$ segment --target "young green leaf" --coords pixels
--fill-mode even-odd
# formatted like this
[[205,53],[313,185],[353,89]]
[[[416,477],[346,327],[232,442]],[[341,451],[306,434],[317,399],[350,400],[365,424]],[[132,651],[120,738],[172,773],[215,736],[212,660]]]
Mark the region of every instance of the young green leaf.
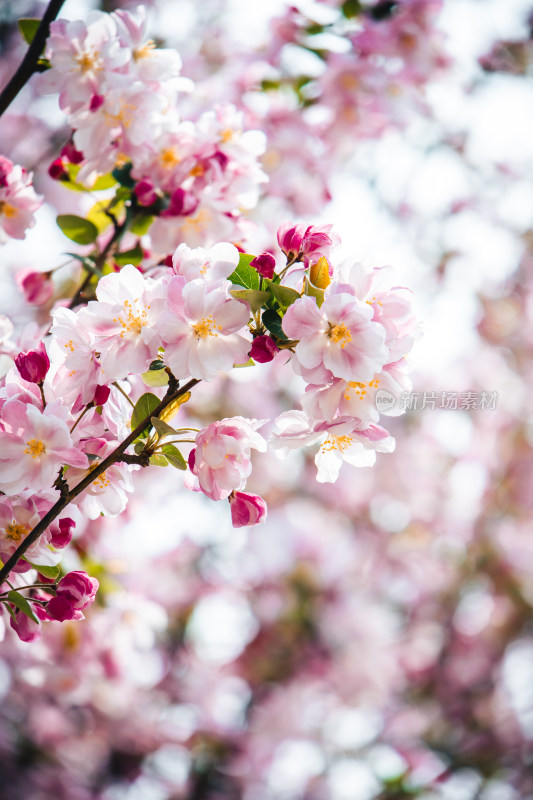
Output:
[[229,276],[229,280],[232,284],[244,287],[246,289],[255,290],[259,290],[260,286],[260,277],[256,270],[250,266],[250,262],[254,259],[255,255],[240,253],[239,264],[233,273]]
[[67,214],[57,216],[57,224],[65,235],[71,240],[83,245],[93,243],[96,239],[98,235],[98,229],[92,222],[84,218],[74,215]]
[[279,339],[288,341],[288,338],[283,331],[281,323],[281,319],[277,312],[271,309],[268,309],[263,313],[262,318],[263,325],[276,337]]
[[287,308],[298,299],[300,298],[300,294],[295,290],[289,287],[279,285],[265,278],[270,291],[274,297],[283,308]]
[[161,450],[164,454],[170,465],[178,469],[183,470],[187,470],[187,464],[184,458],[178,448],[170,444],[162,446]]
[[113,257],[113,259],[118,265],[123,266],[127,264],[131,264],[136,265],[140,264],[144,256],[143,251],[139,244],[135,247],[127,251],[116,253]]
[[41,565],[30,562],[32,567],[38,571],[42,575],[47,578],[55,580],[60,573],[60,567],[56,565],[56,566]]
[[138,214],[134,217],[130,226],[130,230],[134,235],[141,236],[147,233],[153,221],[154,217],[151,215],[146,215]]
[[164,467],[168,466],[168,462],[166,457],[159,454],[155,454],[149,457],[149,464],[155,466]]
[[41,20],[34,18],[22,18],[17,21],[19,30],[25,40],[29,44],[31,44],[36,34],[40,24]]
[[[131,420],[131,429],[133,430],[137,428],[144,419],[150,417],[152,413],[161,401],[157,396],[151,393],[144,393],[139,399],[135,405]],[[144,430],[146,431],[149,426],[148,423]]]
[[241,290],[230,290],[231,296],[239,300],[244,300],[248,302],[253,313],[260,309],[268,300],[270,296],[268,292],[256,290],[245,289]]
[[156,417],[152,417],[151,420],[152,425],[155,430],[160,438],[171,435],[176,435],[177,431],[167,423],[160,419]]
[[38,618],[35,614],[28,600],[15,590],[11,590],[7,596],[8,601],[33,621],[37,623],[39,622]]

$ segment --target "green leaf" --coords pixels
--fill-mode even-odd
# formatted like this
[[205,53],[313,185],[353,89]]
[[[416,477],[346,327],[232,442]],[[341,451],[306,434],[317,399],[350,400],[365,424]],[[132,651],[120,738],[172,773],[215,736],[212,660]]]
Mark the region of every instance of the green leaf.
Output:
[[95,181],[90,188],[91,191],[100,191],[108,189],[114,187],[117,183],[116,179],[111,172],[98,177]]
[[262,307],[268,300],[270,296],[268,292],[257,290],[244,289],[242,290],[230,290],[231,296],[238,300],[244,300],[249,304],[251,309],[254,313]]
[[129,162],[123,166],[115,168],[112,172],[112,176],[116,179],[117,182],[124,186],[128,188],[133,188],[135,185],[135,180],[131,177],[131,173],[133,166],[131,162]]
[[161,370],[165,368],[165,366],[164,362],[160,359],[155,359],[150,363],[149,370],[152,371],[156,371]]
[[147,233],[154,219],[152,215],[142,215],[140,214],[135,216],[130,226],[130,231],[137,236],[141,236]]
[[[141,424],[143,420],[150,417],[155,409],[161,402],[157,396],[151,393],[144,393],[139,399],[135,405],[131,420],[131,426],[132,432]],[[143,432],[147,430],[149,426],[149,422]]]
[[58,566],[41,565],[30,562],[33,569],[34,567],[40,574],[47,578],[55,580],[60,573],[60,567]]
[[16,590],[11,590],[7,596],[8,601],[33,621],[37,623],[39,622],[38,618],[33,611],[31,606],[27,599],[20,594]]
[[254,268],[250,266],[250,262],[256,257],[250,254],[244,254],[240,253],[239,263],[236,269],[229,277],[229,281],[233,284],[238,285],[251,290],[260,290],[260,278],[258,273]]
[[267,309],[263,314],[262,319],[263,324],[276,338],[288,341],[288,338],[283,331],[281,323],[281,319],[277,312],[271,309]]
[[98,229],[92,222],[79,216],[66,214],[57,216],[57,224],[65,235],[71,240],[83,245],[93,243],[96,239],[98,235]]
[[166,457],[159,454],[155,454],[149,457],[149,464],[155,466],[164,467],[168,466],[168,462]]
[[151,417],[151,423],[160,438],[171,435],[177,435],[177,431],[171,426],[167,423],[160,419],[156,417]]
[[270,291],[274,297],[283,308],[287,308],[298,299],[300,298],[300,294],[295,290],[289,287],[279,285],[267,279],[266,280],[267,284]]
[[105,213],[109,208],[110,204],[108,200],[104,200],[96,202],[87,213],[87,219],[98,229],[98,233],[101,233],[107,229],[112,223],[112,218]]
[[247,362],[239,364],[233,364],[233,368],[243,368],[247,367],[256,366],[256,363],[251,357]]
[[16,614],[13,608],[8,604],[6,600],[3,599],[0,601],[7,610],[15,622],[16,619]]
[[68,252],[64,253],[82,264],[87,271],[96,274],[97,272],[95,262],[90,258],[86,256],[82,256],[79,254]]
[[324,290],[314,286],[308,279],[305,275],[304,282],[304,294],[310,296],[315,297],[319,309],[324,301]]
[[187,464],[184,458],[181,453],[176,446],[169,444],[162,446],[161,450],[165,455],[170,465],[178,469],[183,470],[187,470]]
[[350,19],[358,15],[362,12],[362,6],[359,0],[345,0],[341,7],[342,12],[346,18]]
[[135,247],[127,251],[116,253],[113,257],[113,259],[118,265],[123,266],[127,264],[131,264],[136,265],[140,264],[143,259],[144,255],[142,248],[138,245]]
[[144,450],[146,442],[142,441],[136,441],[134,444],[134,450],[135,454],[140,455]]
[[[141,378],[146,385],[153,388],[160,387],[168,385],[169,379],[169,374],[165,371],[163,362],[157,361],[152,362],[152,363],[147,371],[141,374]],[[155,367],[152,365],[157,363],[161,363],[161,367],[157,366]]]
[[17,21],[19,30],[25,40],[29,44],[31,44],[36,34],[40,24],[42,20],[34,18],[22,18]]

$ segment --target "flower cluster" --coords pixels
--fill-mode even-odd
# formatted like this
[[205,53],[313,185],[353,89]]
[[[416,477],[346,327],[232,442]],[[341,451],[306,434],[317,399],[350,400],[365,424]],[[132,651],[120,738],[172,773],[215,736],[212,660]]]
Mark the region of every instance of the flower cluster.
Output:
[[68,183],[71,177],[94,186],[98,176],[127,167],[137,206],[156,218],[151,233],[156,252],[168,253],[181,241],[200,245],[211,237],[222,238],[235,236],[243,210],[256,206],[261,184],[268,180],[256,160],[264,152],[266,140],[262,131],[243,131],[243,114],[230,105],[219,106],[202,114],[196,121],[182,120],[178,108],[178,95],[192,90],[192,82],[180,76],[181,60],[176,51],[158,48],[146,36],[146,15],[142,6],[134,12],[118,11],[111,14],[93,11],[85,22],[60,20],[52,23],[46,51],[52,67],[41,78],[42,91],[59,92],[59,101],[73,129],[73,142],[68,144],[50,167],[50,176]]
[[23,239],[27,229],[35,224],[34,213],[42,204],[41,198],[35,193],[32,182],[32,175],[19,165],[15,165],[8,159],[0,154],[0,244],[4,243],[10,238]]
[[[373,464],[376,452],[391,452],[394,440],[379,423],[375,400],[377,388],[405,386],[405,357],[413,342],[414,322],[407,290],[394,286],[389,269],[369,270],[358,264],[334,264],[331,254],[339,240],[329,226],[288,225],[278,229],[280,253],[243,254],[226,241],[207,249],[179,245],[169,265],[159,267],[153,278],[131,265],[99,278],[95,298],[76,310],[58,306],[53,312],[49,341],[17,355],[0,388],[0,488],[3,494],[0,552],[4,560],[19,554],[18,546],[27,539],[29,547],[18,565],[55,565],[60,559],[55,550],[69,540],[48,528],[35,540],[28,538],[46,513],[58,514],[69,503],[86,519],[118,515],[124,510],[133,487],[133,472],[151,464],[191,470],[184,483],[215,501],[228,499],[234,527],[260,523],[266,519],[266,505],[260,496],[244,491],[252,471],[251,450],[266,452],[268,442],[261,432],[268,419],[225,418],[198,429],[188,418],[183,428],[169,424],[198,382],[209,382],[236,365],[263,363],[276,359],[308,382],[303,408],[282,413],[270,442],[277,449],[320,443],[317,461],[319,481],[336,481],[342,461],[357,465]],[[69,605],[60,584],[46,611],[53,620],[78,619],[82,606]],[[147,382],[158,394],[141,390]]]

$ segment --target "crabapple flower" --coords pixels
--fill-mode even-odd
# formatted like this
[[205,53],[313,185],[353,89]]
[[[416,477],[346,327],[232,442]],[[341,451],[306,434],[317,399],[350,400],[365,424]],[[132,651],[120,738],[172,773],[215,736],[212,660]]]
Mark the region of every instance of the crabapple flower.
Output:
[[266,452],[266,441],[257,431],[264,421],[251,420],[240,417],[222,419],[211,424],[200,431],[196,438],[196,446],[189,457],[189,465],[193,473],[198,479],[201,491],[213,500],[227,499],[233,490],[239,490],[243,488],[252,468],[251,459],[251,448],[256,449],[261,452]]
[[226,242],[220,242],[207,250],[200,248],[192,249],[185,244],[180,244],[174,253],[172,261],[174,272],[178,275],[183,275],[188,281],[198,278],[213,281],[228,279],[239,263],[239,252],[235,246]]
[[168,311],[161,316],[158,326],[165,348],[164,361],[178,378],[189,376],[206,380],[212,380],[219,371],[231,369],[233,364],[247,361],[250,342],[237,333],[249,320],[250,312],[248,304],[227,297],[227,292],[230,285],[226,280],[210,284],[201,279],[192,280],[187,284],[181,276],[174,276],[168,285]]
[[277,239],[280,247],[290,260],[301,260],[308,266],[323,256],[329,256],[330,250],[341,241],[336,234],[331,234],[332,224],[318,226],[301,224],[295,225],[288,223],[280,227],[277,232]]
[[362,302],[349,293],[332,291],[328,288],[324,302],[320,309],[313,297],[304,296],[294,302],[286,312],[282,324],[284,332],[292,339],[300,340],[295,349],[296,359],[307,370],[325,367],[336,377],[351,381],[369,382],[388,360],[388,351],[385,345],[385,330],[381,325],[372,321],[373,311],[369,305]]
[[73,571],[64,576],[59,582],[56,589],[56,595],[48,602],[46,611],[50,618],[59,621],[84,619],[82,611],[94,602],[95,596],[99,586],[98,580],[81,571]]
[[291,449],[320,443],[320,447],[315,459],[318,482],[336,482],[343,461],[355,466],[372,466],[375,462],[377,452],[392,452],[396,443],[385,428],[372,424],[363,429],[360,419],[347,417],[339,417],[332,421],[313,421],[304,411],[289,411],[282,414],[276,418],[276,430],[271,438],[272,445],[283,455]]
[[95,336],[80,323],[78,314],[68,308],[59,308],[52,313],[53,323],[51,328],[52,340],[50,351],[53,361],[59,366],[53,380],[53,385],[57,395],[63,398],[64,402],[71,403],[73,409],[77,409],[78,404],[84,405],[92,401],[99,385],[103,385],[105,381],[100,362],[95,354]]
[[24,294],[26,301],[30,304],[38,306],[45,305],[51,298],[54,292],[54,286],[49,272],[39,272],[32,270],[24,270],[16,274],[16,282]]
[[[4,497],[0,498],[0,558],[4,563],[17,549],[27,536],[40,521],[44,513],[48,510],[48,506],[41,506],[37,498],[31,496],[27,498],[22,496],[12,500]],[[51,549],[49,545],[59,548],[65,547],[68,542],[61,537],[54,540],[55,530],[48,529],[39,539],[30,546],[26,552],[26,556],[29,562],[41,565],[55,566],[61,559],[61,554]]]
[[74,467],[88,468],[88,457],[74,446],[69,430],[64,420],[53,414],[49,406],[42,412],[34,405],[14,399],[5,402],[2,408],[2,423],[11,430],[0,431],[0,488],[6,494],[11,495],[26,489],[38,491],[50,488],[55,481],[59,467],[67,464]]
[[236,491],[229,496],[232,524],[234,528],[256,525],[266,521],[267,513],[267,507],[265,502],[260,496],[252,494]]
[[102,368],[108,381],[124,378],[130,373],[139,374],[145,371],[157,353],[161,340],[156,328],[156,322],[160,313],[164,308],[164,289],[161,282],[146,278],[132,265],[127,265],[118,273],[107,275],[100,280],[96,293],[98,301],[92,301],[78,313],[78,324],[94,336],[94,345],[100,353]]
[[[101,515],[112,517],[118,516],[127,506],[127,494],[133,491],[133,486],[130,469],[123,464],[114,463],[95,479],[73,502],[88,519],[96,519]],[[67,475],[69,486],[73,487],[86,477],[108,455],[120,444],[115,441],[109,441],[101,438],[86,440],[83,444],[85,450],[91,457],[89,470],[69,469]]]
[[25,381],[38,384],[43,382],[50,367],[50,362],[44,344],[41,342],[36,350],[31,350],[24,353],[20,353],[15,359],[15,364],[21,376]]
[[0,244],[5,243],[9,237],[17,239],[24,239],[27,229],[35,225],[34,213],[42,204],[42,200],[33,189],[31,172],[29,173],[19,165],[13,165],[6,157],[0,156]]

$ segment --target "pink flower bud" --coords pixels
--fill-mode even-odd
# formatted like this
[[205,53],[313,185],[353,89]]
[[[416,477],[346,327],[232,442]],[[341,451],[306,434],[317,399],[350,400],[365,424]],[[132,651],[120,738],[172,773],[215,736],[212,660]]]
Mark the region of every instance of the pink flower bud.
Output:
[[73,608],[81,610],[85,608],[93,602],[97,591],[99,587],[99,583],[97,579],[93,578],[83,571],[72,571],[63,577],[58,584],[56,593],[56,597],[63,597],[69,601]]
[[51,178],[55,180],[61,180],[64,176],[68,177],[68,174],[65,169],[63,163],[62,158],[56,158],[50,165],[48,169],[48,173]]
[[7,177],[11,172],[13,168],[12,162],[4,156],[0,156],[0,187],[4,187],[7,186]]
[[96,388],[93,400],[93,404],[96,406],[103,406],[107,401],[109,397],[110,393],[110,387],[103,385],[98,385]]
[[41,634],[41,619],[48,619],[46,612],[37,604],[32,604],[32,609],[39,622],[35,622],[20,611],[16,611],[14,619],[10,616],[10,626],[17,634],[20,640],[24,642],[32,642],[40,638]]
[[332,247],[338,244],[340,240],[336,234],[329,235],[332,228],[331,224],[320,226],[310,226],[306,229],[302,238],[301,251],[304,257],[304,262],[308,264],[322,256],[327,257]]
[[70,518],[65,518],[59,520],[50,527],[50,544],[57,549],[62,549],[68,545],[72,538],[72,530],[76,525],[75,521]]
[[90,112],[95,112],[104,104],[105,100],[104,95],[93,94],[90,101],[89,108]]
[[26,381],[38,384],[43,382],[50,367],[50,362],[44,345],[41,341],[37,350],[31,350],[24,353],[20,353],[15,359],[15,364],[22,378]]
[[294,225],[289,223],[281,226],[277,232],[277,237],[278,243],[281,249],[288,257],[292,258],[297,257],[301,250],[302,239],[306,229],[306,225]]
[[140,206],[149,206],[156,202],[158,196],[151,181],[147,179],[143,179],[137,183],[134,190],[134,193]]
[[54,289],[50,273],[30,270],[25,270],[17,274],[16,278],[17,282],[24,294],[27,302],[33,305],[41,306],[47,303],[53,295]]
[[250,266],[254,267],[258,273],[260,275],[271,280],[274,274],[276,265],[274,257],[269,253],[264,253],[254,258],[250,263]]
[[280,351],[272,337],[265,335],[261,335],[256,337],[253,341],[250,353],[251,358],[258,363],[266,363],[272,361],[274,356]]
[[199,201],[194,195],[181,188],[177,188],[171,196],[168,208],[160,215],[164,217],[173,216],[187,216],[193,214],[198,207]]
[[84,158],[83,153],[77,150],[72,142],[68,142],[62,149],[60,153],[60,156],[68,161],[73,164],[78,164],[82,162]]
[[237,491],[229,498],[231,509],[232,524],[235,528],[254,525],[265,522],[267,514],[267,507],[265,502],[260,496]]
[[63,595],[52,598],[47,605],[47,613],[50,619],[57,621],[78,620],[85,618],[81,610],[75,608],[67,597]]

